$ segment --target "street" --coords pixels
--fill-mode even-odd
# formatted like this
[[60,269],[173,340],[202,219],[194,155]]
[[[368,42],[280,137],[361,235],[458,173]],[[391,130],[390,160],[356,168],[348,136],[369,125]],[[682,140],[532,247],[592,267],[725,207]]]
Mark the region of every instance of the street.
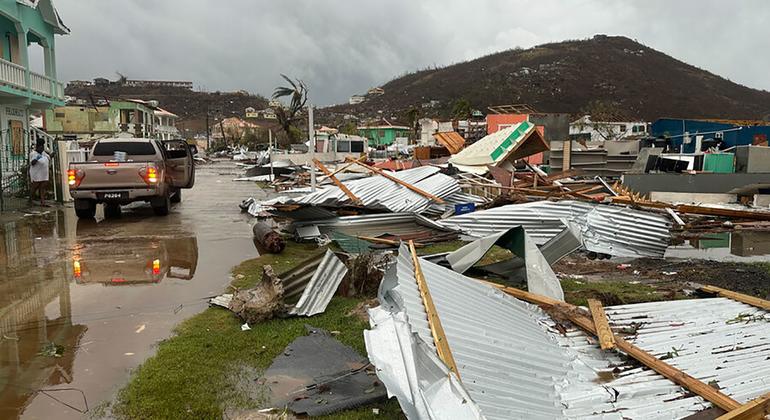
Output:
[[82,418],[87,406],[92,411],[105,401],[109,401],[128,379],[131,371],[153,354],[157,343],[171,335],[174,326],[207,307],[207,297],[221,293],[229,281],[230,268],[244,260],[257,256],[248,217],[241,214],[237,204],[246,197],[264,198],[264,193],[252,183],[231,181],[241,171],[230,162],[198,166],[195,188],[183,191],[183,202],[175,206],[168,217],[155,216],[148,204],[137,203],[124,210],[120,218],[105,220],[98,209],[96,221],[77,219],[71,206],[51,209],[0,225],[0,399],[0,419]]

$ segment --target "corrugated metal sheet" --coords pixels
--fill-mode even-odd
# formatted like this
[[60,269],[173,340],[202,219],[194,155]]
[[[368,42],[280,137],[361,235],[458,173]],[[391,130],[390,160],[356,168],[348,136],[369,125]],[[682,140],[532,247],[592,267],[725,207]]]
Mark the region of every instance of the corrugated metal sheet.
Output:
[[292,269],[277,276],[282,280],[284,289],[284,300],[289,305],[293,305],[289,312],[294,315],[309,316],[324,312],[327,306],[348,270],[344,263],[329,249],[324,254],[320,253],[302,262]]
[[[367,208],[387,210],[393,212],[421,212],[426,210],[432,205],[433,201],[393,181],[380,176],[373,176],[343,183]],[[423,166],[390,174],[391,175],[422,190],[440,198],[444,198],[460,192],[460,186],[454,178],[438,173],[440,169],[432,166]],[[299,197],[283,201],[284,204],[304,204],[322,206],[331,206],[354,205],[349,197],[339,188],[334,186]]]
[[628,340],[659,358],[667,355],[666,362],[707,383],[716,382],[720,390],[740,402],[746,402],[770,390],[770,313],[761,309],[725,298],[657,302],[608,307],[606,311],[612,328],[616,330],[636,328],[636,335]]
[[635,257],[655,257],[662,258],[670,239],[670,221],[662,215],[622,207],[567,200],[561,201],[541,201],[519,204],[513,204],[448,218],[439,222],[443,225],[463,230],[467,234],[476,237],[482,237],[520,225],[540,246],[567,228],[563,221],[574,224],[574,231],[581,233],[583,246],[588,250],[616,256]]
[[465,140],[459,133],[455,132],[440,132],[433,135],[436,140],[445,147],[446,147],[450,154],[454,155],[463,149],[465,145]]
[[412,239],[419,241],[420,239],[431,240],[430,238],[445,238],[449,236],[456,237],[459,232],[454,229],[443,226],[429,219],[414,213],[386,213],[368,215],[346,216],[332,219],[307,222],[297,222],[293,225],[296,228],[315,224],[323,233],[338,232],[354,237],[359,236],[376,237],[387,233],[396,236],[405,240]]
[[[422,259],[420,264],[459,371],[463,387],[486,419],[552,419],[575,418],[628,419],[662,419],[683,418],[707,408],[710,404],[650,370],[614,352],[602,352],[595,340],[569,326],[565,334],[555,328],[555,322],[540,309],[512,298],[484,284]],[[619,329],[644,321],[632,342],[659,356],[672,356],[666,361],[705,382],[715,379],[724,392],[743,403],[770,389],[770,341],[770,318],[766,312],[722,298],[618,306],[606,308],[612,327]],[[388,271],[380,289],[381,312],[370,319],[375,333],[389,319],[404,320],[426,346],[434,350],[433,340],[414,277],[408,250],[403,246],[395,266]],[[422,372],[414,366],[413,356],[395,352],[392,341],[398,342],[403,333],[391,340],[390,348],[383,350],[384,341],[371,342],[369,331],[366,336],[370,358],[376,365],[383,360],[405,364],[404,370],[418,376]],[[399,373],[380,363],[381,377],[389,388]],[[417,414],[408,418],[430,418]]]

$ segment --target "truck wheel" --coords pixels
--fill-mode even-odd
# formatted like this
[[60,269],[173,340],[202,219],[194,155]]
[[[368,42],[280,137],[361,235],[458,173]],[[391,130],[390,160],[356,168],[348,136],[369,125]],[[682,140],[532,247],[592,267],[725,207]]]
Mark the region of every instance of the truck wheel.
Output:
[[170,202],[170,198],[168,193],[164,196],[153,199],[151,203],[153,210],[155,214],[160,216],[164,216],[169,214]]
[[105,217],[108,218],[119,218],[121,215],[121,208],[119,204],[113,203],[106,203],[104,209]]
[[176,189],[173,193],[170,198],[170,202],[173,203],[180,203],[182,200],[181,189]]
[[82,219],[90,218],[94,218],[96,211],[96,202],[92,200],[84,199],[75,199],[75,211],[78,218],[84,218]]

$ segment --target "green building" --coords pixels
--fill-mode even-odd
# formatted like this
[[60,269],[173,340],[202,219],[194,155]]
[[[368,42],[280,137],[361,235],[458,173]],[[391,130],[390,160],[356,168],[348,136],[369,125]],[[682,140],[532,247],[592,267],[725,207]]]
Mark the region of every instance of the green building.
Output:
[[[63,85],[56,77],[55,36],[69,34],[69,29],[63,24],[51,0],[0,0],[0,33],[5,34],[0,39],[0,177],[2,183],[2,192],[0,196],[0,208],[4,194],[16,194],[23,189],[27,156],[34,139],[43,134],[30,128],[29,122],[31,116],[40,114],[50,107],[63,105]],[[29,59],[30,55],[37,56],[42,55],[42,69],[31,70],[31,60],[38,66],[38,61]]]
[[408,127],[389,124],[384,124],[380,125],[369,125],[357,127],[359,135],[368,139],[369,141],[369,147],[375,148],[379,146],[385,146],[393,144],[397,138],[408,138],[412,130]]
[[105,102],[97,105],[70,105],[57,107],[44,111],[44,126],[47,133],[55,137],[71,139],[86,140],[90,138],[115,136],[121,133],[127,133],[134,137],[147,138],[159,137],[154,131],[161,126],[153,123],[158,121],[157,113],[161,112],[176,117],[175,115],[156,107],[155,103],[137,100],[126,100]]

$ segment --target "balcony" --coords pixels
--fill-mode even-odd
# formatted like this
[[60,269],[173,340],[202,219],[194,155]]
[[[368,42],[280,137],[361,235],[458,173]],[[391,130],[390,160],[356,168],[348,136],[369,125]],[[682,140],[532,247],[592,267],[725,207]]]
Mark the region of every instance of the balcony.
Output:
[[27,69],[23,66],[8,61],[0,58],[0,85],[4,85],[12,87],[19,90],[30,92],[37,95],[56,100],[63,100],[64,92],[63,84],[58,81],[34,72],[29,72],[29,82],[27,82]]

